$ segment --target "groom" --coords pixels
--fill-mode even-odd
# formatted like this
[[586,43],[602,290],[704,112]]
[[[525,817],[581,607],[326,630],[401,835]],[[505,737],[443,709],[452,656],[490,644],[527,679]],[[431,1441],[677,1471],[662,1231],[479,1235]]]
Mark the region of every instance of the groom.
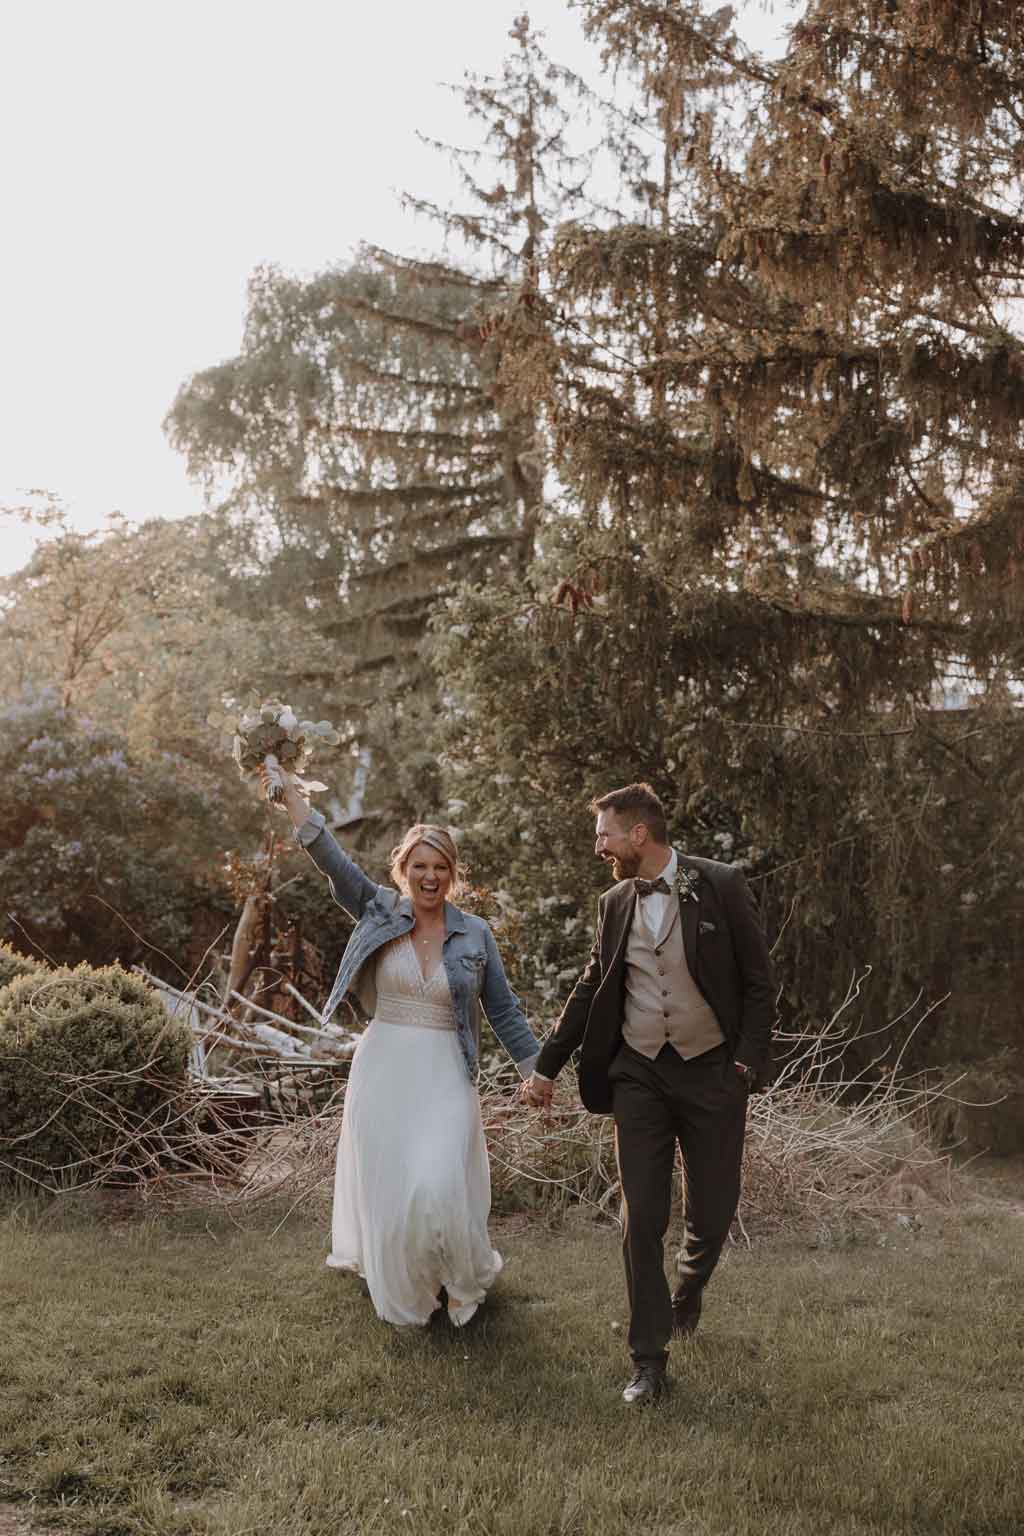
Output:
[[[598,930],[590,957],[522,1092],[537,1107],[550,1105],[556,1075],[579,1046],[579,1088],[587,1109],[614,1115],[624,1221],[623,1253],[630,1310],[629,1345],[635,1370],[622,1396],[627,1404],[644,1404],[665,1390],[669,1335],[693,1333],[700,1315],[702,1290],[715,1267],[737,1208],[748,1092],[764,1086],[769,1064],[775,995],[769,951],[749,889],[739,870],[720,862],[678,855],[668,843],[664,809],[650,786],[640,782],[595,798],[589,807],[597,817],[595,853],[610,864],[617,883],[599,899]],[[685,1179],[684,1234],[672,1294],[664,1274],[663,1244],[670,1213],[676,1141],[681,1147]]]

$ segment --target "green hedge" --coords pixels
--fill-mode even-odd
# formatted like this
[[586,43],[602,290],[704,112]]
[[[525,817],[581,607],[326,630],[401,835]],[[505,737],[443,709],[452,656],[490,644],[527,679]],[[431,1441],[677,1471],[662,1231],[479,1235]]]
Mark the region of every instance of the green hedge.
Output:
[[170,1104],[185,1083],[191,1035],[186,1025],[169,1017],[156,992],[117,965],[98,969],[82,964],[75,969],[36,969],[13,980],[0,994],[0,1177],[41,1180],[45,1186],[81,1184],[111,1174],[114,1165],[142,1169],[152,1149],[152,1132],[169,1118]]

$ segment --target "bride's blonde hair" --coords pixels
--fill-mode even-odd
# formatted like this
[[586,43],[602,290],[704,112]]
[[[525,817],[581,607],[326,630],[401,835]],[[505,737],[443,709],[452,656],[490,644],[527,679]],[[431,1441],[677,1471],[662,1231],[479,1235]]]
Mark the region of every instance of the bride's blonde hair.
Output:
[[459,860],[456,845],[451,835],[446,829],[434,824],[413,824],[391,854],[390,875],[393,883],[407,893],[406,868],[412,851],[417,844],[425,843],[444,857],[451,871],[452,881],[449,894],[453,897],[461,896],[466,888],[466,870]]

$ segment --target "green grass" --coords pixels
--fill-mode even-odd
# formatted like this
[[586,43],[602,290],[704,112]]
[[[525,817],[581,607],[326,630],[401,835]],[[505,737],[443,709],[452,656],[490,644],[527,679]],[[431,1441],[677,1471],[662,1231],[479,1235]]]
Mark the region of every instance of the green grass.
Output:
[[0,1217],[0,1500],[34,1501],[40,1519],[95,1536],[151,1536],[418,1532],[461,1536],[620,1536],[857,1536],[885,1532],[1017,1536],[1024,1529],[1021,1448],[1024,1403],[1024,1216],[993,1209],[929,1219],[920,1234],[897,1229],[838,1250],[781,1242],[728,1252],[708,1294],[701,1333],[673,1352],[674,1392],[664,1406],[631,1412],[618,1399],[629,1368],[619,1324],[625,1317],[616,1233],[582,1226],[500,1232],[508,1269],[471,1330],[394,1331],[376,1320],[356,1281],[324,1270],[322,1233],[308,1218],[246,1232],[206,1218],[96,1223],[61,1207]]

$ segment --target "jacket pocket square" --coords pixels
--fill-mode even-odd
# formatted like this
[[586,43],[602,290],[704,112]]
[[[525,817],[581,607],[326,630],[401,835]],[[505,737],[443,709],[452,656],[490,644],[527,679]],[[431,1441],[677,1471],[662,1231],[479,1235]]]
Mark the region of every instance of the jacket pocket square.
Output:
[[718,931],[715,923],[707,920],[701,920],[699,924],[699,929],[700,933],[710,933]]

